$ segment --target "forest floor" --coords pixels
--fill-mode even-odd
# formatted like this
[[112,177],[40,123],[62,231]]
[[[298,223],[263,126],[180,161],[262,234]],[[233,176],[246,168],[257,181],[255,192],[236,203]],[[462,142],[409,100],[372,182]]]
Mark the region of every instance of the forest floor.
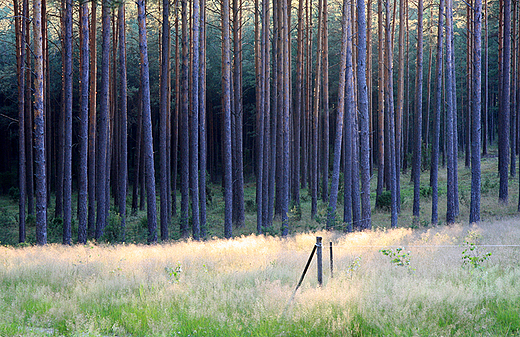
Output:
[[[509,202],[505,204],[498,201],[499,180],[498,173],[498,159],[495,152],[481,159],[482,177],[481,220],[488,221],[519,218],[518,207],[519,183],[518,172],[513,176],[509,175]],[[419,222],[414,223],[412,214],[413,198],[413,186],[409,170],[400,176],[401,188],[401,211],[398,222],[398,227],[411,228],[427,228],[431,226],[431,189],[429,185],[430,173],[428,169],[421,172],[421,205]],[[312,220],[311,215],[311,201],[309,189],[301,189],[301,208],[291,207],[289,214],[290,222],[289,226],[290,234],[320,230],[325,229],[328,203],[318,200],[318,215]],[[224,237],[224,203],[221,185],[208,184],[207,189],[208,196],[207,209],[207,239]],[[17,201],[6,196],[0,196],[0,223],[2,227],[0,234],[0,244],[16,245],[18,238],[18,206]],[[457,222],[464,224],[469,221],[469,213],[471,190],[471,169],[465,167],[463,158],[459,157],[458,167],[460,212]],[[245,225],[240,228],[233,228],[233,236],[256,234],[256,209],[255,184],[246,180],[244,193],[245,207]],[[128,207],[126,242],[137,243],[145,243],[147,236],[146,210],[139,210],[133,215]],[[390,208],[380,209],[375,207],[377,176],[377,171],[373,171],[371,182],[372,225],[374,229],[390,228]],[[60,218],[54,218],[54,200],[53,199],[49,208],[48,242],[62,242],[62,222]],[[103,242],[117,242],[120,232],[120,217],[112,206],[106,231]],[[446,167],[441,167],[439,171],[439,225],[444,224],[446,212]],[[336,230],[343,230],[341,222],[343,215],[343,199],[342,182],[340,185]],[[170,239],[175,240],[180,239],[179,218],[174,216],[169,227]],[[27,223],[27,242],[35,243],[35,228],[34,217],[29,216]],[[274,221],[273,227],[267,230],[267,235],[280,235],[281,222]],[[77,236],[77,221],[73,218],[73,241]],[[177,198],[177,215],[180,211],[180,194]],[[77,204],[73,202],[73,215]],[[131,204],[129,192],[128,205]]]

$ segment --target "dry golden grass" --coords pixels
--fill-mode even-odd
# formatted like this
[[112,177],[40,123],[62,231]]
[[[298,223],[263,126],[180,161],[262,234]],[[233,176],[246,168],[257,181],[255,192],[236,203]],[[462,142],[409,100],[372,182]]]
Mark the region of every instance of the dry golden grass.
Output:
[[[474,225],[441,226],[422,230],[398,229],[345,234],[337,232],[298,234],[286,239],[267,236],[245,236],[230,240],[216,239],[204,242],[189,241],[152,246],[138,245],[79,245],[71,247],[59,245],[20,248],[0,247],[0,335],[163,336],[302,336],[392,335],[399,336],[445,336],[520,335],[520,268],[518,264],[519,247],[480,247],[480,254],[490,251],[493,255],[478,268],[462,267],[462,251],[466,248],[465,239],[488,245],[514,245],[520,243],[520,220]],[[324,287],[317,287],[315,261],[311,266],[305,281],[289,306],[289,300],[315,242],[317,234],[324,239]],[[409,252],[410,267],[399,267],[378,250],[403,246]],[[328,249],[328,241],[334,242],[335,277],[330,279]]]

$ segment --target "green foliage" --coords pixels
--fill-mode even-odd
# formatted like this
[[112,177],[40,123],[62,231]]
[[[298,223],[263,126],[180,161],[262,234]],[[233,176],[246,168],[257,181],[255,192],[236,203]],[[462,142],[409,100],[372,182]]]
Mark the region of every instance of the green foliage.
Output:
[[170,283],[177,283],[180,281],[180,277],[183,270],[182,271],[182,266],[180,262],[179,261],[175,267],[165,267],[165,271],[170,281]]
[[358,256],[350,263],[346,270],[347,275],[351,278],[352,278],[353,274],[353,272],[360,268],[361,264],[361,256]]
[[464,246],[465,248],[462,253],[462,268],[469,266],[475,269],[483,270],[483,263],[488,260],[492,256],[491,252],[483,253],[479,248],[478,243],[481,239],[481,235],[474,231],[469,231],[469,232],[464,242]]
[[250,213],[255,213],[257,208],[255,200],[249,199],[247,199],[244,201],[245,205],[245,212]]
[[426,186],[422,185],[424,186],[420,186],[420,196],[424,198],[430,198],[432,195],[432,187],[430,186]]
[[493,179],[493,180],[488,176],[486,176],[482,182],[481,191],[482,194],[488,194],[489,192],[493,192],[497,190],[499,182],[497,179]]
[[18,201],[20,197],[20,192],[18,187],[14,187],[14,186],[9,189],[9,195],[12,201]]
[[385,190],[380,195],[376,197],[376,208],[386,211],[390,211],[391,207],[391,191]]
[[111,243],[117,242],[121,240],[121,215],[117,212],[111,211],[109,214],[108,223],[104,230],[103,234],[100,241],[105,242]]
[[390,259],[390,263],[397,267],[399,266],[404,267],[406,267],[409,271],[413,271],[416,269],[411,268],[410,261],[410,251],[406,252],[404,252],[404,248],[403,247],[399,247],[395,249],[396,250],[389,248],[391,249],[381,249],[380,252],[384,255],[389,257]]

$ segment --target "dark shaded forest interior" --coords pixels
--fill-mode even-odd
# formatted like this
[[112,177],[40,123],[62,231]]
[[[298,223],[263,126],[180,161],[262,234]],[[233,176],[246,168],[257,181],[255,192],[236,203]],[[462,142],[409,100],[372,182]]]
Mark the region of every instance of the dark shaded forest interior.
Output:
[[[244,232],[285,236],[298,230],[320,228],[356,231],[382,226],[372,218],[385,219],[392,227],[446,224],[458,221],[481,222],[481,194],[490,192],[500,205],[507,205],[516,193],[510,185],[517,174],[516,159],[520,146],[518,111],[520,107],[520,25],[518,0],[417,0],[272,1],[266,0],[183,0],[127,3],[109,0],[91,1],[1,0],[0,15],[0,180],[2,243],[84,243],[88,240],[157,242],[190,237],[196,240],[217,236],[229,237]],[[498,166],[483,173],[482,159],[496,159]],[[411,205],[411,217],[400,214]]]

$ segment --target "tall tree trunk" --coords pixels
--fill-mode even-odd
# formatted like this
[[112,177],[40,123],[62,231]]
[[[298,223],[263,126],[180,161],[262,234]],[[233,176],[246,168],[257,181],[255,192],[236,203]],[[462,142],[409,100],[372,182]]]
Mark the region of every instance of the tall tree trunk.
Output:
[[484,93],[482,96],[483,101],[482,118],[482,154],[483,156],[487,155],[488,131],[488,113],[489,101],[488,97],[489,93],[488,84],[488,27],[487,4],[487,0],[483,0],[484,11],[483,15],[484,27],[485,31],[484,40],[484,63],[483,67],[484,83]]
[[385,176],[385,145],[384,141],[385,139],[384,134],[385,130],[384,125],[384,104],[385,106],[384,97],[385,80],[384,59],[384,44],[383,21],[383,17],[382,0],[378,0],[378,76],[379,74],[378,83],[378,109],[377,113],[378,123],[377,141],[378,147],[378,176],[376,192],[376,198],[381,196],[385,184],[384,180]]
[[288,214],[289,210],[290,174],[290,120],[290,82],[289,78],[290,68],[290,47],[289,38],[290,34],[289,19],[290,12],[289,7],[289,0],[283,0],[283,23],[282,32],[283,40],[282,44],[283,48],[283,110],[283,161],[283,187],[282,210],[282,236],[288,236],[289,224]]
[[364,229],[371,229],[370,181],[370,146],[369,123],[368,100],[366,77],[366,53],[367,47],[366,42],[366,29],[365,4],[363,0],[357,0],[357,47],[357,64],[356,68],[357,74],[357,89],[358,107],[360,122],[359,124],[360,128],[360,177],[362,189],[361,194],[362,220],[361,227]]
[[271,153],[271,139],[270,84],[270,46],[269,31],[270,23],[269,0],[263,0],[262,5],[262,31],[261,35],[262,41],[261,43],[262,53],[261,59],[263,72],[262,76],[263,80],[262,88],[263,106],[264,132],[263,136],[264,142],[264,148],[263,153],[264,159],[262,185],[262,225],[266,228],[270,226],[271,222],[270,213],[271,205],[269,200],[271,189],[271,162],[272,158]]
[[266,0],[262,1],[262,8],[259,7],[259,1],[255,0],[255,68],[256,90],[256,156],[256,193],[257,215],[257,234],[262,234],[263,230],[263,221],[262,217],[263,203],[263,179],[264,153],[264,89],[264,70],[263,53],[264,47],[263,32],[260,28],[260,17],[259,12],[262,11],[262,24],[265,13],[263,11],[263,5]]
[[188,80],[189,69],[188,66],[188,25],[187,0],[181,0],[181,17],[182,21],[181,28],[181,79],[181,93],[180,102],[181,106],[180,115],[179,136],[180,140],[179,143],[181,159],[181,210],[180,227],[181,237],[186,238],[189,234],[189,137],[188,133],[189,121]]
[[398,208],[397,183],[396,176],[400,173],[397,172],[395,134],[395,123],[393,97],[392,60],[393,60],[392,53],[391,24],[390,26],[390,7],[388,1],[385,5],[386,21],[385,37],[386,39],[385,48],[386,74],[386,100],[388,103],[385,108],[387,112],[388,120],[389,137],[388,138],[390,142],[389,145],[390,154],[389,158],[390,172],[391,206],[391,227],[396,227],[397,225]]
[[233,0],[233,50],[234,54],[233,59],[233,96],[235,128],[233,132],[233,136],[235,140],[235,146],[232,152],[234,159],[235,166],[234,179],[234,191],[233,208],[235,216],[234,223],[237,228],[241,228],[245,225],[244,202],[244,188],[243,165],[243,124],[242,69],[242,61],[241,57],[242,53],[242,19],[241,21],[242,3],[240,0]]
[[44,103],[43,68],[42,29],[42,15],[41,0],[33,0],[33,19],[34,41],[34,72],[35,76],[34,87],[34,126],[35,174],[36,216],[36,243],[44,246],[47,242],[47,200],[46,153],[45,134],[44,130],[45,126]]
[[110,32],[110,22],[109,9],[111,5],[110,0],[104,0],[102,3],[102,25],[103,29],[102,44],[101,84],[100,93],[100,114],[98,120],[98,139],[96,167],[96,172],[97,176],[96,183],[97,214],[96,229],[96,239],[100,239],[103,234],[107,221],[108,214],[107,213],[109,201],[107,197],[106,189],[108,160],[107,161],[109,117],[109,72]]
[[421,138],[422,134],[422,105],[423,73],[423,67],[422,63],[423,61],[423,0],[418,0],[418,26],[417,55],[416,90],[415,129],[413,168],[414,193],[413,210],[414,222],[418,224],[420,216],[420,184],[421,162],[421,150],[422,142]]
[[430,178],[432,189],[432,212],[431,221],[432,225],[438,225],[438,176],[440,131],[442,107],[443,102],[442,99],[442,73],[443,51],[443,26],[444,4],[444,0],[440,0],[439,7],[437,42],[436,69],[435,73],[436,87],[436,92],[435,109],[433,121],[433,136],[431,168],[431,180]]
[[447,103],[446,120],[446,138],[447,168],[447,210],[446,221],[449,225],[455,222],[456,212],[455,205],[456,201],[455,186],[456,182],[455,177],[455,172],[456,168],[455,163],[457,155],[456,151],[457,147],[455,137],[456,129],[454,126],[454,120],[456,117],[456,112],[454,108],[454,96],[450,93],[455,90],[453,77],[454,73],[452,70],[454,66],[452,57],[453,51],[452,38],[453,40],[453,4],[452,0],[446,0],[446,6],[447,10],[446,17],[446,57],[447,61],[446,72],[446,99]]
[[163,8],[163,14],[161,42],[162,47],[161,52],[161,67],[160,100],[160,133],[159,137],[160,175],[160,218],[161,240],[164,241],[168,240],[168,227],[170,220],[169,204],[170,200],[168,193],[168,186],[169,180],[168,178],[171,174],[168,169],[168,164],[167,141],[169,136],[167,131],[169,128],[167,127],[170,113],[169,109],[170,87],[170,23],[169,19],[170,11],[170,0],[163,0],[162,4]]
[[128,131],[127,120],[127,80],[126,57],[126,33],[125,4],[121,3],[119,7],[118,17],[119,41],[119,63],[120,85],[121,104],[120,111],[120,131],[118,136],[120,137],[120,160],[118,178],[119,180],[118,185],[119,189],[118,194],[119,207],[119,212],[121,219],[121,230],[120,239],[124,242],[126,239],[126,207],[128,176],[128,140],[127,135]]
[[88,137],[89,117],[89,52],[89,23],[88,19],[89,15],[88,4],[89,3],[85,2],[80,5],[80,28],[81,32],[80,45],[80,76],[81,80],[80,95],[80,114],[79,137],[78,196],[78,242],[84,244],[87,242],[88,206],[88,149],[89,141]]
[[322,32],[323,36],[322,38],[323,50],[322,55],[323,61],[322,65],[323,69],[323,113],[322,118],[323,122],[322,157],[322,199],[323,203],[327,201],[328,197],[329,169],[329,143],[330,139],[329,130],[329,74],[328,67],[329,69],[328,48],[328,7],[327,0],[323,0],[323,27]]
[[[348,232],[352,232],[353,228],[353,214],[359,212],[352,212],[355,209],[353,199],[359,197],[359,194],[354,192],[359,191],[359,184],[354,184],[353,175],[354,168],[357,167],[357,163],[354,159],[353,153],[357,150],[353,148],[356,143],[353,128],[355,119],[354,86],[352,59],[352,28],[351,5],[345,1],[346,19],[347,39],[347,46],[345,64],[345,85],[346,87],[345,94],[344,129],[344,155],[345,159],[344,164],[344,214],[343,221]],[[360,224],[356,223],[356,227]]]
[[322,4],[322,0],[319,0],[318,5],[318,23],[317,44],[316,73],[315,77],[314,98],[312,129],[312,148],[311,179],[311,217],[315,218],[317,211],[318,187],[318,121],[320,102],[321,73],[322,51],[322,19],[323,15]]
[[25,94],[26,88],[25,79],[26,33],[28,13],[28,1],[22,0],[22,7],[20,12],[18,0],[14,0],[14,5],[16,40],[17,72],[18,86],[18,113],[19,127],[18,131],[19,135],[18,143],[19,149],[19,189],[20,193],[19,200],[19,242],[22,243],[26,240],[26,178],[26,161],[25,148],[26,144],[25,121]]
[[342,21],[342,27],[341,50],[339,64],[338,102],[338,105],[336,119],[336,133],[334,141],[334,155],[333,159],[331,188],[329,201],[327,225],[327,229],[332,229],[335,225],[336,215],[337,197],[339,186],[339,182],[340,164],[343,128],[345,104],[345,85],[347,66],[351,68],[352,64],[347,64],[348,54],[350,54],[350,63],[351,61],[351,52],[348,39],[351,38],[350,26],[347,26],[349,13],[347,0],[343,2]]
[[97,50],[96,43],[97,21],[96,17],[97,9],[97,2],[93,0],[91,10],[90,33],[89,50],[90,48],[90,60],[89,85],[90,89],[89,96],[89,114],[88,149],[88,215],[87,234],[88,238],[93,238],[95,235],[96,219],[96,113],[97,61]]
[[303,8],[304,4],[303,0],[299,0],[298,4],[297,45],[296,68],[295,96],[293,120],[294,137],[293,156],[292,190],[292,199],[296,208],[300,209],[300,201],[301,157],[301,151],[303,148],[301,140],[301,135],[302,115],[305,110],[304,107],[304,89],[303,80],[304,66],[303,62],[304,58],[304,46],[303,35],[304,25]]
[[200,49],[199,47],[200,55],[199,60],[200,64],[199,71],[199,134],[200,141],[199,150],[199,188],[200,210],[200,222],[201,236],[206,238],[206,173],[207,163],[206,118],[206,0],[200,0]]
[[232,234],[232,160],[231,137],[231,61],[230,30],[230,5],[229,0],[223,0],[222,5],[222,86],[224,123],[223,130],[223,157],[224,179],[224,192],[225,212],[224,233],[226,238],[231,238]]
[[65,5],[65,30],[64,34],[65,56],[64,73],[65,89],[64,142],[64,158],[63,195],[63,244],[71,245],[71,239],[72,204],[72,97],[72,54],[73,52],[72,47],[72,0],[66,0]]
[[200,26],[200,5],[199,0],[193,0],[192,5],[192,32],[191,36],[192,46],[192,84],[191,93],[192,97],[190,113],[191,126],[190,135],[190,174],[192,222],[192,227],[193,237],[196,241],[200,239],[199,185],[199,168],[198,164],[199,146],[198,140],[199,138],[199,78]]
[[152,127],[150,103],[149,69],[146,31],[145,0],[138,0],[137,4],[138,10],[139,40],[139,48],[142,56],[141,63],[142,70],[141,75],[141,80],[143,91],[143,124],[145,167],[146,170],[145,175],[146,184],[147,204],[148,238],[148,243],[154,243],[157,241],[156,222],[156,193],[155,182],[154,159],[153,148]]
[[473,62],[472,111],[472,125],[471,129],[472,133],[472,143],[471,147],[472,153],[472,159],[471,168],[472,172],[471,187],[470,223],[480,222],[481,172],[480,153],[481,135],[480,131],[481,127],[481,27],[482,21],[481,17],[482,11],[482,0],[475,0],[474,5],[474,26],[473,35],[474,39]]
[[508,200],[508,174],[509,152],[509,131],[510,127],[509,123],[510,117],[510,78],[511,56],[511,0],[504,0],[504,28],[503,41],[502,66],[503,70],[502,74],[501,103],[499,113],[499,129],[498,134],[499,138],[499,142],[498,146],[499,150],[499,175],[500,179],[499,194],[499,201],[503,203],[507,204]]

